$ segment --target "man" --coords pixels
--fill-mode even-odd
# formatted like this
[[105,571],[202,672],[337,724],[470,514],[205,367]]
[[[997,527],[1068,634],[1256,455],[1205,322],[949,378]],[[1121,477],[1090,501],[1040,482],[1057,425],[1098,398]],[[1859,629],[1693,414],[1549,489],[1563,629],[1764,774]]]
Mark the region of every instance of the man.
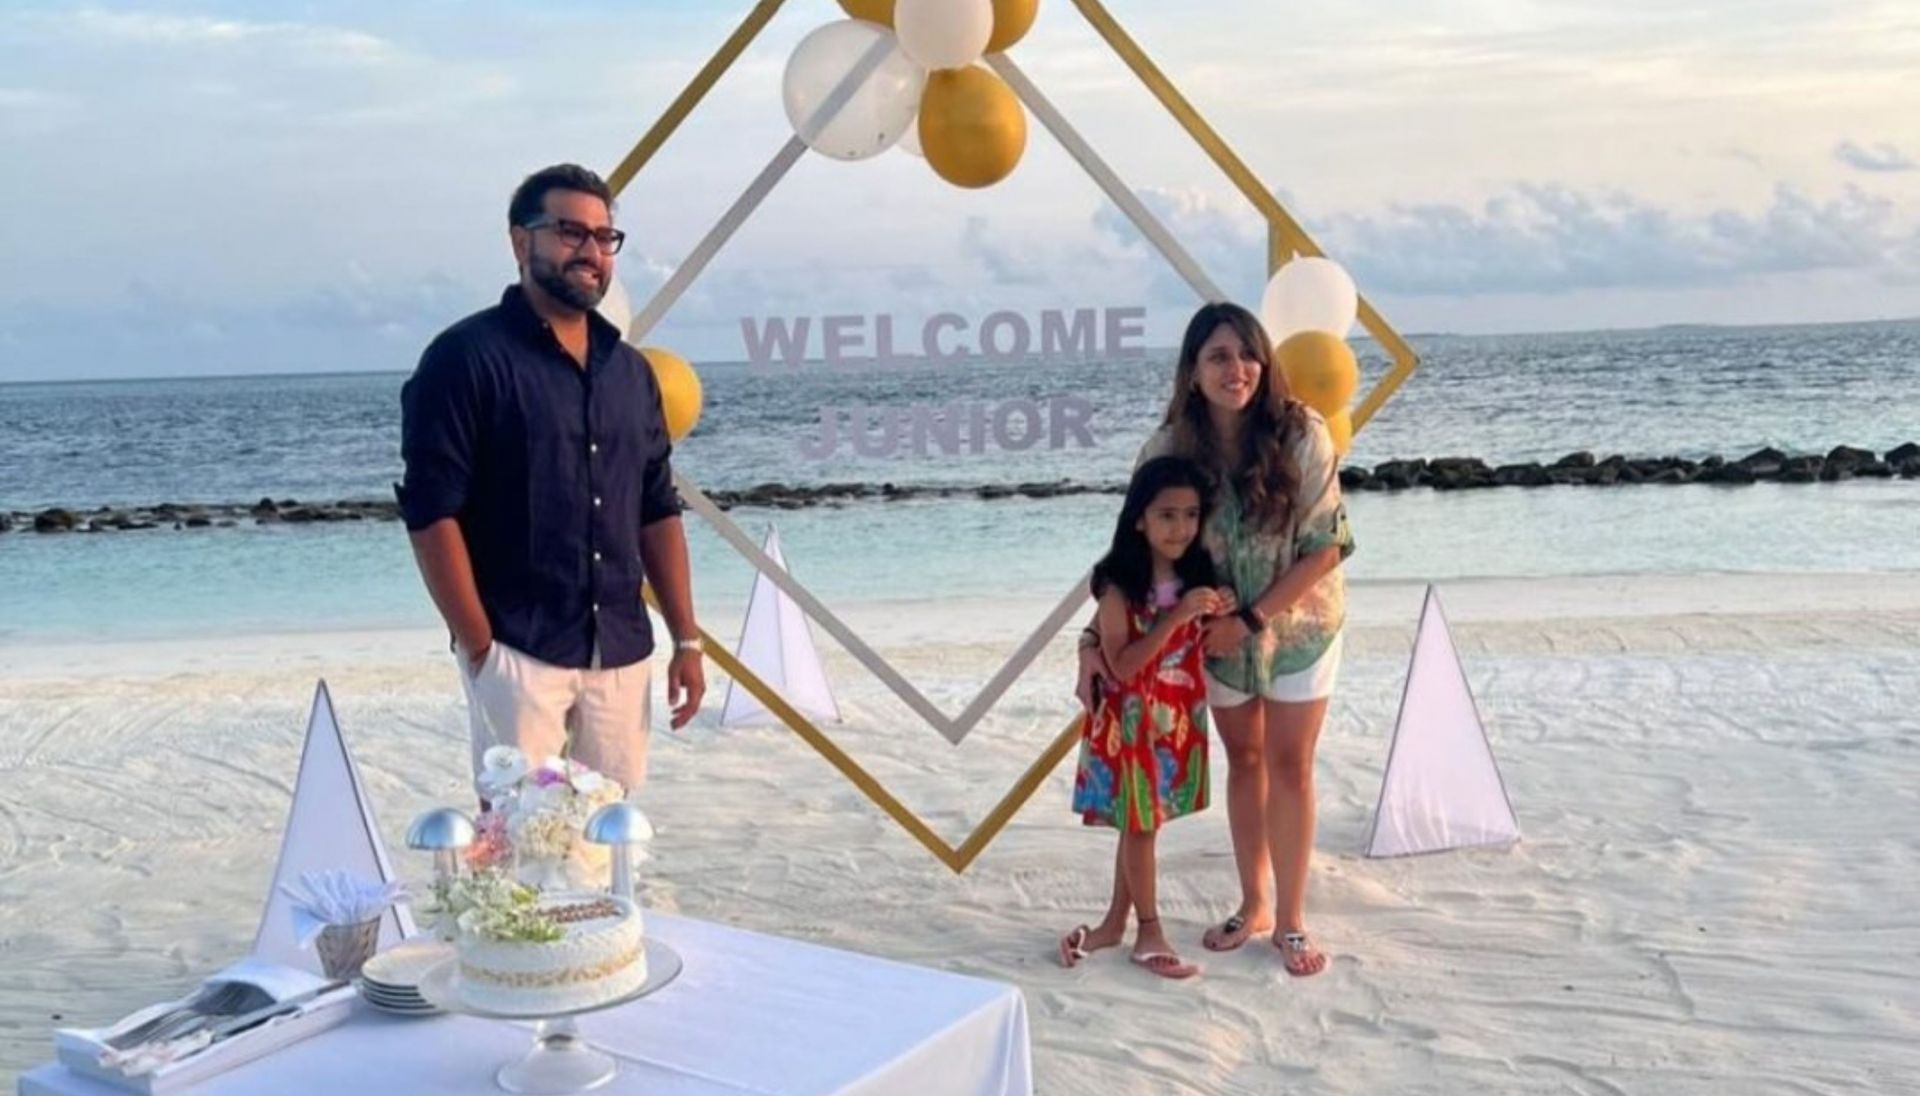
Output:
[[404,481],[395,488],[425,585],[451,633],[468,700],[475,774],[489,745],[515,744],[536,766],[572,741],[570,756],[634,790],[644,779],[649,718],[649,657],[655,647],[641,585],[650,580],[675,644],[666,680],[675,730],[697,712],[705,689],[680,504],[671,482],[670,443],[649,364],[595,308],[609,286],[624,234],[612,226],[611,192],[597,174],[575,165],[558,165],[530,175],[513,194],[509,210],[509,237],[520,275],[497,304],[455,324],[432,341],[402,392]]

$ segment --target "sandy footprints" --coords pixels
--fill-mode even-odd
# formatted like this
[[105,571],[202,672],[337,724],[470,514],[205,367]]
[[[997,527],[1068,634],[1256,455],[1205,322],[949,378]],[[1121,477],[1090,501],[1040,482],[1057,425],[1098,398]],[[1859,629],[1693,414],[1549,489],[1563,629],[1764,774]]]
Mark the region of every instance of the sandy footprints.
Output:
[[56,706],[30,705],[24,700],[8,702],[0,706],[0,727],[16,729],[5,735],[0,735],[0,773],[42,764],[58,755],[48,747],[64,748],[64,733],[77,724],[79,709],[62,710]]
[[1553,1077],[1556,1089],[1561,1089],[1568,1084],[1578,1086],[1570,1090],[1583,1096],[1628,1096],[1629,1090],[1595,1075],[1593,1069],[1562,1058],[1527,1053],[1511,1060],[1524,1071],[1543,1072]]
[[1449,908],[1514,913],[1530,918],[1540,911],[1542,903],[1537,895],[1527,892],[1507,892],[1467,889],[1442,889],[1422,893],[1417,899],[1420,906],[1444,905]]
[[0,713],[0,771],[54,764],[125,751],[129,740],[146,744],[173,740],[178,732],[167,724],[182,708],[181,703],[156,697],[137,704],[126,704],[117,697],[102,697],[96,691],[75,695],[64,683],[45,688],[20,688]]
[[[1089,880],[1086,871],[1054,866],[1026,866],[1007,873],[1008,884],[1019,907],[1028,910],[1062,913],[1092,911],[1099,901],[1099,893],[1089,891]],[[1087,920],[1097,919],[1097,912],[1089,912]]]
[[1678,970],[1664,952],[1655,951],[1645,956],[1665,986],[1672,1001],[1686,1020],[1694,1019],[1698,1014],[1698,1007],[1692,994],[1687,990],[1685,982]]
[[27,848],[27,835],[18,811],[7,803],[6,797],[0,795],[0,879],[4,879],[16,872],[24,859],[24,854]]
[[1198,1046],[1178,1034],[1162,1032],[1130,1039],[1121,1046],[1121,1054],[1128,1064],[1137,1068],[1141,1076],[1158,1077],[1193,1077],[1210,1066],[1212,1060],[1208,1047]]
[[[438,712],[431,718],[415,717],[403,713],[383,712],[381,720],[409,740],[418,741],[433,740],[465,747],[471,734],[465,713],[449,705],[444,711]],[[351,721],[354,713],[343,709],[339,717],[344,721]]]
[[1440,1039],[1442,1033],[1432,1026],[1399,1018],[1384,1012],[1376,1012],[1365,1015],[1341,1008],[1332,1008],[1323,1013],[1322,1030],[1349,1029],[1363,1035],[1388,1034],[1397,1039],[1415,1042],[1431,1042]]

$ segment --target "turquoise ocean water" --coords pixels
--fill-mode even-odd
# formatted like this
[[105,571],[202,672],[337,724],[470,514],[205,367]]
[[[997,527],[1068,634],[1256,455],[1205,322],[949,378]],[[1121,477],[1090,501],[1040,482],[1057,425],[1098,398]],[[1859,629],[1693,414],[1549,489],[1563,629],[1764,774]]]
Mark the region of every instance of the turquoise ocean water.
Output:
[[[1569,452],[1736,457],[1764,445],[1819,453],[1841,442],[1881,451],[1920,438],[1920,323],[1418,339],[1422,368],[1358,441],[1350,462],[1470,454],[1494,463],[1552,459]],[[761,375],[741,366],[703,366],[708,411],[675,460],[707,489],[778,483],[1006,484],[1063,478],[1102,483],[1121,480],[1166,397],[1171,360],[1162,352],[1140,361],[1010,364],[847,374]],[[1805,485],[1507,489],[1467,493],[1354,494],[1349,504],[1360,546],[1349,567],[1354,580],[1634,573],[1920,571],[1920,479]],[[387,498],[398,472],[398,373],[0,386],[0,509],[281,499]],[[47,536],[17,531],[0,536],[0,642],[433,625],[402,529],[397,523],[256,527]],[[1109,536],[1116,497],[1093,495],[1041,500],[933,500],[733,514],[756,537],[777,522],[792,567],[830,605],[944,597],[1058,596]],[[1086,401],[1094,445],[925,456],[807,458],[801,444],[815,435],[821,407],[1031,403],[1042,410],[1066,397]],[[728,613],[744,600],[751,573],[697,520],[691,530],[701,602]]]

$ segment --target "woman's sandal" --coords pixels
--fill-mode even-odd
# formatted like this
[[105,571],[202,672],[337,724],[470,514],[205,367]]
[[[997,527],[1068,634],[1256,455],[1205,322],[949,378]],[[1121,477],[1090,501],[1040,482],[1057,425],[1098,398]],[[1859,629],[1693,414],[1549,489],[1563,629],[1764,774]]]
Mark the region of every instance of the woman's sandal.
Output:
[[1072,968],[1087,957],[1088,951],[1085,946],[1085,942],[1090,932],[1090,928],[1084,924],[1076,927],[1059,940],[1058,958],[1063,967]]
[[1286,932],[1275,942],[1282,954],[1284,966],[1290,976],[1307,977],[1322,973],[1330,963],[1326,956],[1311,944],[1306,934],[1301,932]]
[[1225,952],[1235,950],[1244,945],[1252,934],[1248,932],[1246,919],[1237,913],[1226,919],[1223,923],[1209,930],[1203,937],[1202,944],[1208,951]]

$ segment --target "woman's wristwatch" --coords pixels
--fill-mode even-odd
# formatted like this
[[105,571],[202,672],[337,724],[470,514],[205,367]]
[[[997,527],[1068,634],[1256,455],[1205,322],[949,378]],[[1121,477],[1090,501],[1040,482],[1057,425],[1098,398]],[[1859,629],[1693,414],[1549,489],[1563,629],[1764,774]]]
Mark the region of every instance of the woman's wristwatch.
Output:
[[1099,636],[1097,630],[1093,627],[1089,626],[1083,628],[1079,634],[1077,645],[1079,650],[1086,650],[1095,648],[1099,646]]
[[1250,633],[1257,634],[1263,632],[1267,623],[1266,618],[1262,616],[1251,602],[1237,609],[1236,615],[1248,629]]
[[704,649],[702,641],[697,638],[675,640],[674,645],[676,652],[684,652],[703,653]]

